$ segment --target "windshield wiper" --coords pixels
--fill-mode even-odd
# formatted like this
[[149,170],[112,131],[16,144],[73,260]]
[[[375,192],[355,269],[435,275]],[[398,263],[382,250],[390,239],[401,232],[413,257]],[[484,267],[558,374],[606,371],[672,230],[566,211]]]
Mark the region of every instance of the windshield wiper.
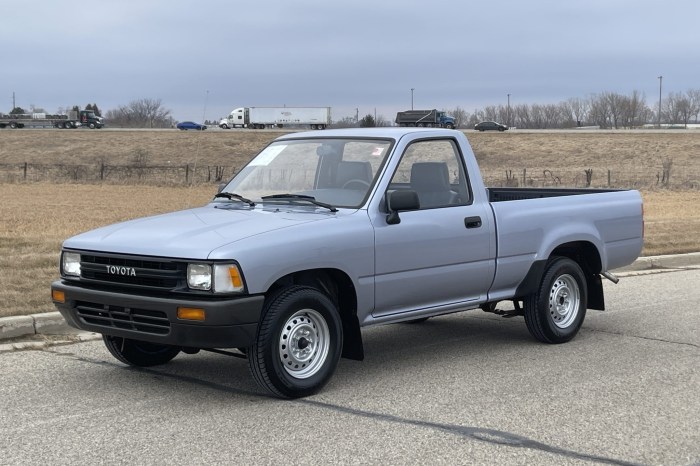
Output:
[[313,196],[297,194],[288,194],[279,194],[263,196],[262,197],[263,200],[295,200],[308,202],[317,206],[329,209],[332,212],[336,212],[339,210],[332,205],[316,200]]
[[215,194],[214,198],[225,198],[231,200],[237,200],[247,204],[251,207],[254,207],[256,204],[252,201],[238,194],[227,192],[221,192],[216,194]]

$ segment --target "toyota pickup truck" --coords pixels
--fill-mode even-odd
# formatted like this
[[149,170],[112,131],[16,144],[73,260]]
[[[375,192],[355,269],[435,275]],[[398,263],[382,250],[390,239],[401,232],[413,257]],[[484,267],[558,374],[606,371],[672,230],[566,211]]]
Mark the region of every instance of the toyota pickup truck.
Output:
[[[319,391],[331,377],[340,357],[363,360],[362,327],[403,322],[419,322],[435,316],[474,309],[522,317],[533,338],[553,345],[571,340],[581,328],[587,309],[605,310],[602,277],[617,280],[610,271],[635,261],[643,245],[642,199],[635,190],[516,188],[485,188],[468,140],[462,132],[447,129],[387,128],[295,133],[276,138],[232,178],[206,206],[113,224],[66,239],[60,258],[60,279],[52,284],[52,300],[69,324],[76,328],[101,333],[108,352],[126,365],[151,366],[165,364],[179,354],[208,350],[246,358],[253,378],[268,394],[284,398],[304,397]],[[508,311],[499,310],[497,303],[504,301]]]

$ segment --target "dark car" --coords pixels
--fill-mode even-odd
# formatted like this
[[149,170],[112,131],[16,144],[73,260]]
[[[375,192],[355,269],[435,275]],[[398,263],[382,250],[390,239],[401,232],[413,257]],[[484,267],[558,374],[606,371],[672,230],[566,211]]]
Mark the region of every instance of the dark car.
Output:
[[499,123],[492,121],[485,121],[479,123],[474,126],[474,129],[480,131],[486,131],[491,130],[504,131],[508,129],[508,127]]
[[191,129],[196,130],[204,130],[208,128],[206,127],[208,126],[197,123],[190,121],[184,121],[184,122],[177,123],[176,128],[182,130],[187,130]]

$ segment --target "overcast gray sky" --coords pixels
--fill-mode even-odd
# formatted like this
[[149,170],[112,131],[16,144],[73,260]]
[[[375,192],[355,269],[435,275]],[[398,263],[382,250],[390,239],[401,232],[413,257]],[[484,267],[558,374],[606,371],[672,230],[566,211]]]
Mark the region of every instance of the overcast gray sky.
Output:
[[605,91],[628,93],[639,89],[651,105],[658,100],[659,75],[663,75],[663,94],[700,88],[700,0],[535,0],[443,1],[357,0],[347,1],[275,0],[253,1],[225,0],[109,0],[74,2],[50,0],[18,1],[0,3],[0,111],[10,111],[14,91],[17,105],[27,108],[32,104],[52,112],[62,107],[95,103],[104,111],[140,98],[159,98],[177,120],[218,119],[239,106],[331,106],[334,119],[375,112],[392,121],[396,112],[410,108],[413,87],[415,108],[450,108],[461,106],[470,112],[489,104],[506,104],[508,92],[512,103],[552,103]]

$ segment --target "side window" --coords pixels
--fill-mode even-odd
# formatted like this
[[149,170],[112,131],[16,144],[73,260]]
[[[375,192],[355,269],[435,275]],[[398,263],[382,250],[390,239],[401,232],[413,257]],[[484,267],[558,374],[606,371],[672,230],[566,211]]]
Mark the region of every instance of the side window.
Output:
[[389,186],[389,190],[410,189],[417,192],[419,198],[421,209],[426,209],[469,204],[471,200],[465,173],[460,154],[454,141],[450,139],[442,140],[428,140],[413,142],[405,151]]

